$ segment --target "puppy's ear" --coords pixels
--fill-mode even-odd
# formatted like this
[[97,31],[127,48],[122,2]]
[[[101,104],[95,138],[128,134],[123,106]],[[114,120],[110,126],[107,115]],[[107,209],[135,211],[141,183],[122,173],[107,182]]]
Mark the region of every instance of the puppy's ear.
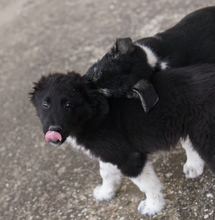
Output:
[[115,43],[113,47],[111,48],[111,52],[116,55],[119,55],[128,53],[133,51],[134,49],[133,44],[131,38],[117,38]]
[[35,104],[35,95],[38,91],[42,90],[45,86],[47,81],[47,77],[43,76],[42,76],[38,82],[34,82],[33,85],[34,85],[31,92],[28,93],[29,95],[30,100],[33,105]]
[[149,81],[144,80],[140,80],[132,87],[132,91],[138,96],[141,102],[143,108],[145,112],[147,112],[157,103],[159,99],[158,95],[153,86]]

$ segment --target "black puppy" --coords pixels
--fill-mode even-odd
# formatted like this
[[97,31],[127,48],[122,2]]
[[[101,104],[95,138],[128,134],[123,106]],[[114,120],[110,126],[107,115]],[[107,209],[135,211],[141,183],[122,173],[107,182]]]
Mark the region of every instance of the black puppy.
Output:
[[[94,189],[94,197],[98,200],[108,200],[112,198],[120,185],[121,177],[121,173],[129,177],[138,186],[141,191],[146,193],[146,200],[141,202],[138,209],[141,214],[148,215],[152,215],[161,211],[165,203],[162,192],[162,185],[156,175],[151,164],[147,159],[148,155],[153,153],[172,149],[181,139],[188,156],[186,166],[193,166],[197,172],[202,172],[204,163],[203,159],[215,174],[215,66],[206,65],[183,68],[171,69],[153,74],[151,80],[160,98],[156,105],[146,114],[142,109],[141,102],[137,99],[106,97],[98,91],[96,83],[89,81],[77,74],[73,72],[66,75],[57,73],[46,77],[42,77],[35,85],[31,94],[31,100],[41,121],[46,140],[53,144],[60,145],[69,137],[76,141],[78,145],[85,149],[100,161],[100,171],[103,181],[102,185]],[[191,150],[191,141],[195,150]]]
[[196,11],[188,15],[173,27],[161,33],[156,34],[155,36],[141,39],[133,43],[130,38],[121,39],[117,39],[116,42],[109,52],[100,60],[89,68],[85,76],[88,79],[95,81],[100,89],[100,92],[108,96],[121,97],[127,95],[131,96],[130,90],[136,91],[136,96],[140,98],[143,107],[146,112],[152,108],[158,100],[158,96],[156,91],[150,81],[150,78],[153,73],[167,68],[180,67],[203,63],[215,63],[215,7],[208,7]]

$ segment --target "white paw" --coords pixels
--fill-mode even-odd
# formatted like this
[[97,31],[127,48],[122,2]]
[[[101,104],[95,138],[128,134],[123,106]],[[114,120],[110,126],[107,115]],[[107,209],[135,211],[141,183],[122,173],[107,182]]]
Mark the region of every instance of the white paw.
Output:
[[160,212],[163,208],[165,204],[165,201],[163,197],[159,197],[161,198],[155,200],[149,199],[151,200],[147,199],[145,200],[140,202],[139,207],[138,205],[138,210],[141,215],[152,216]]
[[108,201],[112,199],[112,197],[113,199],[115,195],[115,191],[111,190],[108,190],[108,189],[101,186],[98,186],[94,189],[93,194],[94,198],[99,201]]
[[186,178],[195,178],[199,176],[203,173],[204,169],[204,162],[200,161],[197,163],[191,163],[193,164],[186,162],[183,167],[183,171],[185,174]]

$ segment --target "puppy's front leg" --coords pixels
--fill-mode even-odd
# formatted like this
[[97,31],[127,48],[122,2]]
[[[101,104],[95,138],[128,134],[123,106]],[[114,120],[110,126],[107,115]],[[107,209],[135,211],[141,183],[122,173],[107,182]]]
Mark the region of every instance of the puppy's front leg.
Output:
[[96,200],[101,201],[106,201],[110,200],[115,196],[116,192],[120,186],[122,177],[122,175],[120,171],[117,167],[118,166],[113,165],[110,163],[105,163],[101,161],[99,161],[100,165],[100,174],[102,178],[102,182],[103,181],[101,186],[97,186],[94,190],[93,195]]
[[185,164],[184,163],[183,171],[185,174],[186,178],[195,178],[203,174],[204,168],[204,162],[199,155],[195,150],[193,147],[189,137],[188,136],[185,140],[181,140],[181,144],[184,149],[185,149],[187,157],[187,160]]
[[144,167],[142,172],[139,176],[135,178],[131,178],[132,181],[137,185],[140,190],[146,194],[146,200],[140,202],[140,203],[138,207],[138,211],[143,215],[151,216],[159,212],[164,208],[165,202],[164,197],[162,192],[163,186],[161,182],[160,182],[153,169],[151,162],[147,161],[147,162]]

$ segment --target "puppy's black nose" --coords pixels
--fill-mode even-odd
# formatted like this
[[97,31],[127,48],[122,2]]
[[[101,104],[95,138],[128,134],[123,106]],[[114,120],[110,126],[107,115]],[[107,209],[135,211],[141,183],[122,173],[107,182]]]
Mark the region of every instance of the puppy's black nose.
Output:
[[50,126],[48,130],[50,131],[54,131],[59,132],[63,129],[59,126]]

